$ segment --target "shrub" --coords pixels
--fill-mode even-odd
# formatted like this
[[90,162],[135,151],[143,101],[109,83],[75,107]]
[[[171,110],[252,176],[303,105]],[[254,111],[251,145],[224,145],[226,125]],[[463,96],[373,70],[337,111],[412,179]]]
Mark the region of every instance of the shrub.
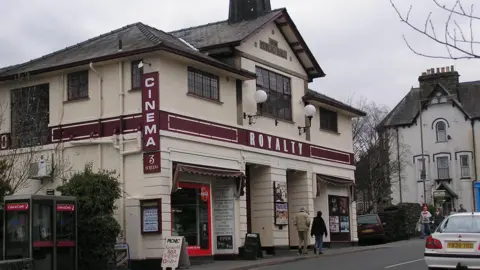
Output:
[[402,203],[395,206],[392,206],[384,209],[384,212],[380,213],[379,214],[383,222],[387,224],[384,228],[387,239],[390,241],[406,240],[417,235],[416,228],[421,209],[420,205],[416,203]]
[[114,247],[118,235],[122,229],[114,217],[115,205],[115,200],[121,197],[121,189],[114,172],[102,170],[98,172],[93,172],[91,164],[85,166],[84,171],[75,173],[66,183],[56,189],[66,196],[76,196],[78,203],[78,228],[79,270],[109,269],[112,257],[114,259]]

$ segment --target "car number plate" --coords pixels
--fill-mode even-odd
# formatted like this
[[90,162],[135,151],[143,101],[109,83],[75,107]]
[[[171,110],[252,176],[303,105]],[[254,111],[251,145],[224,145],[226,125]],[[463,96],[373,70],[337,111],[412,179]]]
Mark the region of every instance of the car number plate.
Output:
[[362,233],[370,233],[375,232],[371,229],[365,229],[367,230],[363,230]]
[[455,249],[472,249],[474,248],[474,244],[473,243],[459,242],[449,242],[447,245],[448,248]]

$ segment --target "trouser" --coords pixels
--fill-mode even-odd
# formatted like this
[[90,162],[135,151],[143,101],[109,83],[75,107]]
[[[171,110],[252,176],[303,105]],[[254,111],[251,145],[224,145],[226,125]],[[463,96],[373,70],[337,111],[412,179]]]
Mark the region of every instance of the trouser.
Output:
[[323,235],[317,236],[319,235],[315,235],[315,248],[318,249],[319,252],[322,252],[323,248]]
[[422,239],[426,236],[430,235],[430,227],[429,223],[422,223],[421,226],[421,237]]
[[298,248],[303,252],[307,252],[308,238],[308,231],[298,231],[299,241],[299,243]]

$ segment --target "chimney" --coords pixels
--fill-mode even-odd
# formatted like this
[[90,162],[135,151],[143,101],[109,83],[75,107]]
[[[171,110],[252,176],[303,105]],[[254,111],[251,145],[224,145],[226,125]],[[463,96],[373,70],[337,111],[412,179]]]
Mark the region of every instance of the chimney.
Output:
[[428,95],[437,83],[441,83],[447,90],[453,94],[455,94],[457,90],[459,82],[459,78],[460,76],[458,72],[454,70],[454,65],[450,66],[434,68],[427,69],[427,71],[422,73],[422,75],[418,78],[420,87],[424,95]]
[[271,5],[270,0],[230,0],[229,10],[229,14],[228,23],[231,24],[255,19],[263,15],[271,10]]

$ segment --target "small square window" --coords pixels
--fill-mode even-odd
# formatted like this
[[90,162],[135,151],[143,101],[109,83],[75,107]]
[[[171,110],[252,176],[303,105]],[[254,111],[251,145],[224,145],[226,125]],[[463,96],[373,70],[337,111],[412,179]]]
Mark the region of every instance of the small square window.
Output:
[[71,73],[67,75],[68,81],[68,101],[73,100],[85,98],[88,98],[88,82],[89,84],[88,75],[89,75],[88,70],[83,70],[85,71],[82,71]]

